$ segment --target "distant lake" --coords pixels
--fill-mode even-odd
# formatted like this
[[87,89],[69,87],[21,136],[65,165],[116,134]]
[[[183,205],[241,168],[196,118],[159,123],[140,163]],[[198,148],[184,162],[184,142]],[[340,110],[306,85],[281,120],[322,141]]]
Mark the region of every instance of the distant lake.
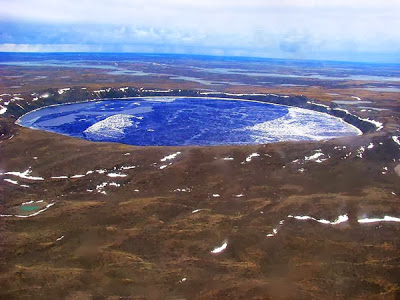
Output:
[[17,122],[21,126],[58,133],[91,141],[114,142],[142,146],[218,145],[249,144],[255,144],[288,141],[320,140],[344,136],[351,136],[360,134],[359,130],[353,126],[339,119],[329,115],[304,109],[258,102],[227,99],[160,97],[148,97],[146,98],[129,98],[76,103],[45,107],[22,116]]

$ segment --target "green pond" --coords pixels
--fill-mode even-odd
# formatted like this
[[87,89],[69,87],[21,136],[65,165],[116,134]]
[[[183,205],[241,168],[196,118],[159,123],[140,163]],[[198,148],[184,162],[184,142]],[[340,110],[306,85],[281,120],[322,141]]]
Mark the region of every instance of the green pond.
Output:
[[40,207],[36,205],[24,205],[20,207],[20,210],[28,212],[30,212],[38,210]]

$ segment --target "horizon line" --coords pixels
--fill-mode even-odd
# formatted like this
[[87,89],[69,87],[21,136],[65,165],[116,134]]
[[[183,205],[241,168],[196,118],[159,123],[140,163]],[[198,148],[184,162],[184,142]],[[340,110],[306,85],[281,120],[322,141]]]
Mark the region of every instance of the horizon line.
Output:
[[[369,64],[392,65],[400,65],[400,62],[388,61],[386,62],[370,60],[357,60],[335,59],[323,59],[301,58],[272,57],[236,55],[212,54],[184,53],[162,52],[133,52],[111,51],[4,51],[0,51],[0,55],[7,54],[35,54],[33,55],[42,54],[100,54],[137,55],[165,55],[174,56],[172,55],[181,56],[190,56],[205,57],[224,58],[245,59],[268,60],[300,61],[321,62],[344,63],[358,63]],[[377,52],[376,55],[380,55]]]

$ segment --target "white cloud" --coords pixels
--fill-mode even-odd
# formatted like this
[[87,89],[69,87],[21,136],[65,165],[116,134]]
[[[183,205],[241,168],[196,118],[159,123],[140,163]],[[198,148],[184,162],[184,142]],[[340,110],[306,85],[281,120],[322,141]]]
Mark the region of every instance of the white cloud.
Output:
[[9,44],[0,44],[0,52],[100,52],[104,50],[104,47],[100,45],[71,44],[13,44],[7,43]]
[[[240,53],[248,51],[255,53],[278,53],[297,56],[309,53],[358,51],[363,52],[400,52],[400,0],[394,0],[272,0],[204,0],[200,1],[184,0],[115,0],[111,2],[104,0],[0,0],[0,18],[4,21],[25,24],[29,32],[29,24],[34,23],[48,24],[48,31],[55,23],[65,27],[65,32],[72,32],[71,36],[59,37],[60,33],[49,34],[54,40],[43,35],[43,40],[34,43],[47,44],[51,43],[64,44],[65,49],[74,49],[74,46],[65,46],[75,39],[78,44],[117,44],[132,49],[132,45],[139,47],[161,45],[165,47],[209,47],[212,51],[226,53],[227,49],[231,52]],[[19,40],[0,40],[0,43],[29,43],[29,38]],[[2,48],[22,48],[31,49],[35,46],[20,46],[3,45]],[[87,47],[101,50],[103,46],[93,45]],[[43,48],[56,46],[39,46]]]

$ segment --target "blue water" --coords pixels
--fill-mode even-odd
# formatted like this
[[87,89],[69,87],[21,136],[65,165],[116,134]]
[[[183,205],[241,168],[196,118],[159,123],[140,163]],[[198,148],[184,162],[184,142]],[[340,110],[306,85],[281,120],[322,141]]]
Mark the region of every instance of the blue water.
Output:
[[358,131],[353,127],[331,116],[302,109],[257,102],[203,98],[149,97],[95,101],[69,104],[47,107],[29,113],[21,117],[17,122],[22,126],[54,132],[91,141],[112,142],[143,146],[215,145],[238,144],[253,144],[292,140],[319,140],[342,136],[357,135]]

